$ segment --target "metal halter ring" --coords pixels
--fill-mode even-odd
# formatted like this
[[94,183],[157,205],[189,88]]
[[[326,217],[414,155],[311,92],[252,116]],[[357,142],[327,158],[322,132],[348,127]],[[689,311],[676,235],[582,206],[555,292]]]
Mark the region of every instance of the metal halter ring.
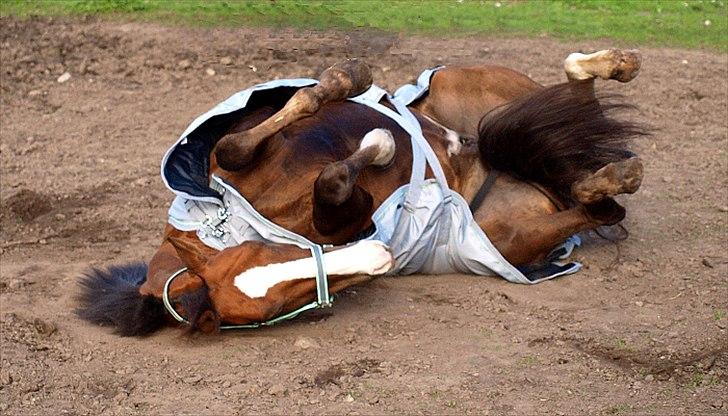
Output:
[[162,296],[162,300],[165,307],[170,314],[179,322],[183,323],[190,324],[190,322],[180,315],[173,307],[170,301],[169,296],[169,288],[173,280],[189,269],[184,267],[171,275],[166,281],[163,288]]

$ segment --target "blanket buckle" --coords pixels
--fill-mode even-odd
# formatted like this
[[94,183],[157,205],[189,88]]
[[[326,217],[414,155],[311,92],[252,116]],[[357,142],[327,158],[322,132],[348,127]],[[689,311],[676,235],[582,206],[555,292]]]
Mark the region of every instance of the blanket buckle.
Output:
[[221,239],[227,232],[222,226],[227,222],[230,217],[230,214],[227,207],[219,207],[215,217],[206,216],[206,218],[202,224],[204,228],[208,230],[209,234],[216,238]]

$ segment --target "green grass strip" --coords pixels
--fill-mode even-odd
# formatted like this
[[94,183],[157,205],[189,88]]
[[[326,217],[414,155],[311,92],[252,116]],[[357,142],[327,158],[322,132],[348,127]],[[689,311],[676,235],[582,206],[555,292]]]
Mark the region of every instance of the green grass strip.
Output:
[[396,1],[334,0],[329,1],[269,0],[67,0],[0,0],[0,14],[21,16],[40,15],[102,15],[106,17],[199,26],[256,26],[290,27],[321,30],[332,29],[376,28],[381,30],[442,36],[483,35],[549,36],[571,40],[608,38],[625,44],[638,45],[712,48],[725,52],[728,48],[728,18],[725,0],[695,0],[685,1],[663,0],[642,1],[616,0],[509,1],[447,0]]

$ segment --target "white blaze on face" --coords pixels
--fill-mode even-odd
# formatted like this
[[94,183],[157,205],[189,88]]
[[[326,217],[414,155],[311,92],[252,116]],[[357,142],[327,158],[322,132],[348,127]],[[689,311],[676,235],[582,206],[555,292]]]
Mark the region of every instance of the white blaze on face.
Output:
[[378,166],[384,166],[391,162],[394,157],[396,148],[394,139],[392,133],[386,129],[379,128],[370,131],[363,137],[360,143],[359,149],[363,149],[372,146],[376,146],[379,150],[379,152],[374,160],[371,164]]
[[[393,258],[386,245],[379,241],[361,241],[351,246],[327,253],[323,257],[324,267],[327,275],[355,275],[359,274],[378,275],[385,273],[393,267]],[[270,288],[282,282],[300,279],[315,278],[317,271],[316,261],[312,256],[303,259],[251,268],[235,277],[234,284],[241,292],[251,298],[264,297]]]

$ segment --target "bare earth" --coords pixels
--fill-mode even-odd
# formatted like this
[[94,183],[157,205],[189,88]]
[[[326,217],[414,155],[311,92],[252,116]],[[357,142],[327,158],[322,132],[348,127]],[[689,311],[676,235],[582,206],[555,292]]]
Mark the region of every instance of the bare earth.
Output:
[[[193,118],[248,85],[280,77],[317,76],[325,67],[346,57],[362,56],[373,66],[376,83],[391,89],[414,78],[422,69],[443,63],[496,63],[517,69],[546,84],[563,81],[562,60],[569,52],[613,47],[607,40],[565,44],[548,39],[459,38],[446,40],[375,33],[313,33],[249,29],[186,29],[134,23],[50,20],[22,21],[0,18],[1,48],[1,273],[0,284],[2,351],[0,378],[0,414],[233,414],[354,414],[728,414],[728,255],[726,244],[728,213],[728,96],[728,63],[725,55],[696,50],[644,49],[643,73],[632,84],[600,83],[600,87],[623,93],[640,108],[636,117],[658,129],[635,146],[647,164],[643,189],[625,199],[629,239],[616,245],[593,237],[574,256],[586,266],[579,274],[530,287],[508,283],[499,278],[468,276],[421,276],[382,278],[341,295],[333,309],[315,312],[274,328],[189,338],[173,327],[145,339],[122,338],[78,320],[73,313],[77,277],[85,268],[150,258],[158,244],[171,196],[157,176],[161,155]],[[72,76],[66,83],[56,81],[66,71]]]

